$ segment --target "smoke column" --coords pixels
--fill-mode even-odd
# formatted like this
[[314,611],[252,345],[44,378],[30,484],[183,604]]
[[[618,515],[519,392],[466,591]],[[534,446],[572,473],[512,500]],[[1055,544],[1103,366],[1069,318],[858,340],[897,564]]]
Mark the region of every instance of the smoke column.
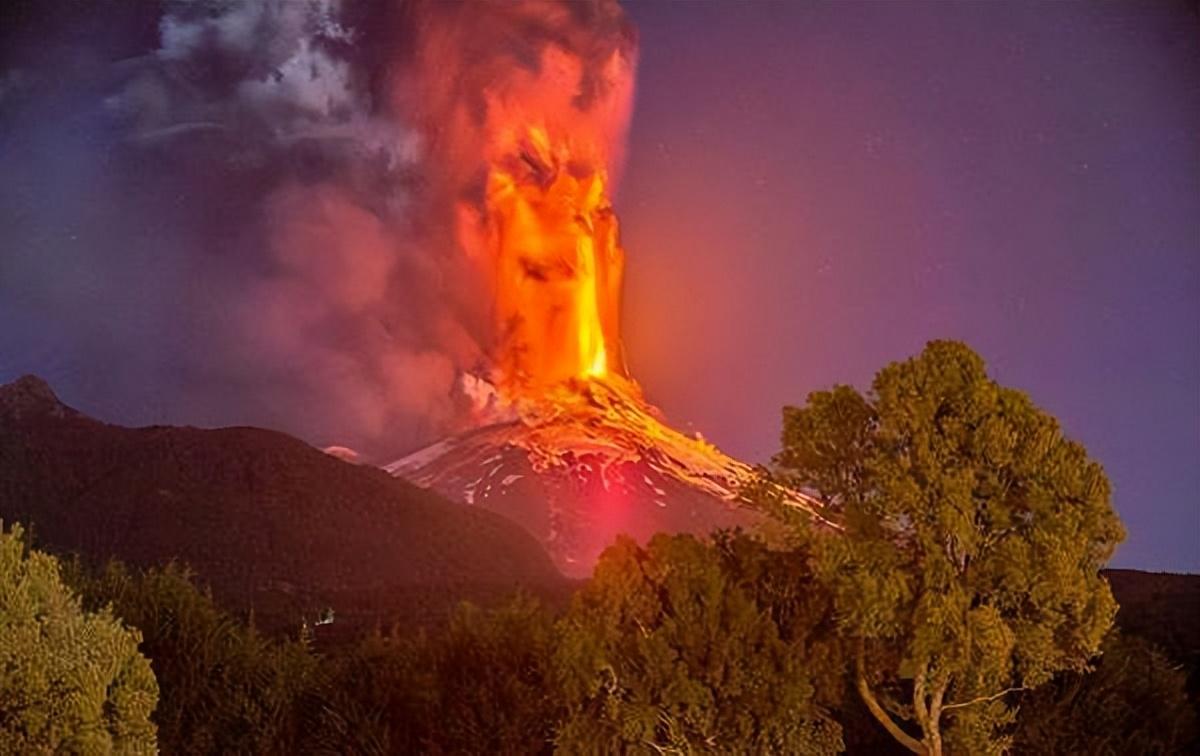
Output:
[[83,410],[120,423],[257,424],[293,432],[319,445],[339,442],[382,459],[478,421],[478,397],[505,341],[497,327],[495,266],[479,259],[490,220],[486,200],[489,162],[510,147],[497,123],[515,117],[512,107],[553,114],[548,129],[579,134],[577,173],[617,169],[632,90],[633,31],[616,3],[421,3],[260,0],[111,4],[111,13],[70,3],[19,7],[0,47],[0,150],[5,168],[0,187],[0,314],[0,379],[36,371]]

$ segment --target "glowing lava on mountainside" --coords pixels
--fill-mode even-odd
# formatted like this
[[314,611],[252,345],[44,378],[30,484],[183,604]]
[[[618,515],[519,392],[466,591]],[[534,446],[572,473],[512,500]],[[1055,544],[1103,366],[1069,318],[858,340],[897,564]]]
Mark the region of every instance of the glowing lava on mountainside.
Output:
[[[717,527],[752,524],[761,515],[741,505],[741,490],[754,477],[751,466],[728,457],[699,437],[689,437],[667,426],[628,373],[621,344],[619,315],[624,256],[610,196],[634,93],[635,48],[633,31],[616,2],[478,6],[498,15],[488,21],[459,19],[430,31],[419,54],[428,73],[422,87],[442,99],[456,96],[444,86],[477,86],[449,124],[438,124],[435,141],[461,161],[464,151],[477,151],[482,198],[469,194],[458,206],[458,245],[480,269],[494,308],[494,349],[487,375],[464,375],[463,389],[477,400],[478,428],[431,445],[387,466],[389,471],[469,504],[488,507],[513,518],[539,537],[563,571],[586,575],[602,549],[620,532],[642,539],[658,531],[707,532]],[[819,517],[819,503],[790,491],[786,501]],[[524,55],[499,54],[513,42],[503,30],[521,30]],[[472,55],[475,62],[464,68],[454,57]],[[447,69],[468,75],[448,76]]]

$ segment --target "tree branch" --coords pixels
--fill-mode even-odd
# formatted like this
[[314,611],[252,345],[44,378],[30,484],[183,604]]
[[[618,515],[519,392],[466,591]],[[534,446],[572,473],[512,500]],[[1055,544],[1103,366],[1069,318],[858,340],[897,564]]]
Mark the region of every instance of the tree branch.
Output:
[[1024,685],[1017,687],[1011,687],[989,696],[979,697],[968,701],[946,705],[941,708],[943,712],[951,709],[960,708],[980,703],[992,701],[1012,692],[1022,691],[1027,689]]
[[944,709],[942,705],[949,682],[949,675],[942,673],[937,676],[938,680],[935,684],[935,688],[929,703],[929,727],[925,728],[926,739],[930,744],[930,751],[938,756],[942,755],[942,737],[940,724]]
[[865,672],[865,652],[864,643],[860,639],[856,660],[856,683],[859,694],[871,713],[896,741],[914,753],[925,756],[928,752],[924,744],[914,738],[904,731],[879,704],[870,689]]
[[939,681],[936,685],[930,703],[930,719],[936,725],[940,720],[941,715],[945,708],[943,705],[943,699],[949,684],[949,675],[941,675]]
[[927,706],[926,688],[926,676],[927,664],[918,671],[914,677],[913,692],[913,701],[915,718],[922,731],[928,731],[929,710]]

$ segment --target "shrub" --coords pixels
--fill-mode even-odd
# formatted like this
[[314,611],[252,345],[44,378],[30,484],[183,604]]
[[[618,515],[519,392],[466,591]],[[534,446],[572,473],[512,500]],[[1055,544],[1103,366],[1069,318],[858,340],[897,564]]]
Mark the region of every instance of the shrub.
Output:
[[1187,745],[1195,734],[1195,719],[1185,691],[1186,675],[1148,641],[1114,631],[1105,640],[1101,654],[1093,671],[1064,673],[1022,699],[1014,744],[1017,753],[1060,754],[1088,753],[1097,756],[1116,756],[1120,754],[1163,755],[1188,752]]
[[140,629],[144,637],[143,650],[153,663],[162,696],[154,716],[162,749],[169,753],[292,753],[303,725],[297,720],[302,698],[317,681],[317,660],[303,643],[290,640],[277,641],[264,637],[254,629],[216,606],[211,596],[195,587],[187,571],[175,565],[135,572],[114,561],[94,575],[75,565],[72,574],[88,605],[111,605],[118,617]]
[[[687,535],[657,535],[645,549],[628,539],[620,539],[602,555],[592,580],[578,593],[564,622],[555,661],[568,713],[557,734],[557,746],[569,753],[653,752],[770,753],[832,753],[841,750],[841,731],[817,705],[804,635],[782,636],[775,619],[781,607],[762,604],[740,586],[725,551]],[[793,617],[791,631],[804,626]]]
[[8,533],[0,529],[0,740],[7,752],[156,753],[155,727],[149,718],[158,699],[158,688],[148,660],[138,652],[140,633],[121,624],[108,606],[85,612],[80,600],[61,579],[58,560],[47,554],[26,548],[21,527],[15,525]]

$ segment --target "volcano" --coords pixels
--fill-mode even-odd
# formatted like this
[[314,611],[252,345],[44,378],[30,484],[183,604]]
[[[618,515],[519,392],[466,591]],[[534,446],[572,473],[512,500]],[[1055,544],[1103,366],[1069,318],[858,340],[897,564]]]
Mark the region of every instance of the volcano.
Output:
[[[417,45],[415,86],[425,103],[452,103],[448,113],[427,119],[432,170],[455,186],[453,222],[460,257],[474,267],[485,286],[474,299],[488,304],[489,334],[481,369],[462,373],[461,389],[475,411],[465,431],[387,465],[387,471],[464,503],[492,509],[520,523],[543,543],[560,569],[570,575],[588,574],[598,554],[621,532],[643,540],[658,531],[707,533],[716,528],[757,525],[763,514],[747,507],[743,491],[757,477],[751,466],[728,457],[702,439],[673,430],[647,401],[630,373],[620,333],[625,252],[612,199],[633,99],[637,36],[615,0],[595,0],[589,4],[474,4],[466,16],[450,10],[443,25],[430,25]],[[790,490],[777,499],[820,518],[820,504]]]
[[[668,426],[631,381],[610,378],[569,381],[531,401],[520,402],[511,418],[436,442],[385,467],[389,472],[466,504],[487,508],[517,522],[539,539],[564,574],[587,576],[601,551],[620,533],[644,541],[657,532],[690,532],[703,535],[719,528],[756,527],[764,514],[748,505],[744,490],[756,479],[752,466],[727,456],[701,438],[686,435]],[[821,503],[796,491],[779,491],[785,504],[818,520],[823,520]]]

